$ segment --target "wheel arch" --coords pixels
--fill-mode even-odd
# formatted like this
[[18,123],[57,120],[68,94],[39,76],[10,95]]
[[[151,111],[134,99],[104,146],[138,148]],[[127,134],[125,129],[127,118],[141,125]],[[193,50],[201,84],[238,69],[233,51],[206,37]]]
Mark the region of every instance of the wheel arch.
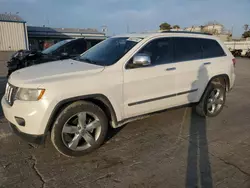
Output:
[[74,102],[83,100],[86,101],[91,102],[100,107],[108,117],[109,121],[111,121],[111,126],[115,128],[117,124],[117,117],[114,109],[110,101],[105,95],[101,94],[90,94],[92,95],[87,95],[74,97],[66,99],[63,100],[58,103],[57,104],[50,115],[48,122],[46,126],[45,133],[46,134],[50,131],[57,117],[63,108],[64,108],[68,105]]
[[229,91],[230,87],[230,80],[228,75],[226,74],[222,74],[214,76],[208,81],[208,82],[201,96],[199,101],[202,99],[206,91],[210,84],[211,83],[217,80],[219,80],[219,81],[224,83],[226,88],[226,91]]

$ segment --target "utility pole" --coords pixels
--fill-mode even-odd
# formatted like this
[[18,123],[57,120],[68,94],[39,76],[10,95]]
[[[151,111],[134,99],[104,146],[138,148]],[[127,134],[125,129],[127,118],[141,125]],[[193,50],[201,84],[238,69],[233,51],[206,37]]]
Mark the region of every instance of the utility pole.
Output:
[[233,37],[234,26],[232,23],[231,33]]

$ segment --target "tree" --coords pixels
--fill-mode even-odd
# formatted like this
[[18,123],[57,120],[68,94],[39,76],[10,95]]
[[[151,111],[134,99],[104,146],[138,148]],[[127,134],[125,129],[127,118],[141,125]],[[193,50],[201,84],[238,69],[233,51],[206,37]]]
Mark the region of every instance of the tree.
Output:
[[180,29],[180,26],[179,25],[175,25],[171,28],[176,29]]
[[250,30],[246,31],[242,34],[243,39],[244,38],[246,38],[250,37]]
[[248,31],[249,25],[247,24],[246,23],[243,27],[245,32]]
[[160,30],[170,30],[171,29],[171,25],[166,22],[162,23],[159,27],[160,27]]

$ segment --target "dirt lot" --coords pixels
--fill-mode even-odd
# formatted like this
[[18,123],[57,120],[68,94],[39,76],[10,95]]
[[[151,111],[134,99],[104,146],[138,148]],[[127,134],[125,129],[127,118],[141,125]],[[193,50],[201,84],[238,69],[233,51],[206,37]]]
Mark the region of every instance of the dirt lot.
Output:
[[[175,187],[206,187],[210,188],[215,187],[221,188],[226,187],[238,188],[250,187],[250,102],[249,98],[250,92],[250,59],[237,59],[237,78],[235,87],[228,95],[226,106],[223,111],[218,117],[206,119],[201,118],[195,115],[190,108],[182,108],[159,113],[151,117],[128,124],[121,129],[112,132],[104,145],[98,150],[86,156],[79,158],[67,158],[59,154],[53,147],[48,138],[46,144],[37,148],[12,134],[1,112],[0,113],[0,187],[21,187],[25,188],[32,187],[92,187],[96,188],[101,187]],[[5,80],[0,78],[0,93],[3,93]]]

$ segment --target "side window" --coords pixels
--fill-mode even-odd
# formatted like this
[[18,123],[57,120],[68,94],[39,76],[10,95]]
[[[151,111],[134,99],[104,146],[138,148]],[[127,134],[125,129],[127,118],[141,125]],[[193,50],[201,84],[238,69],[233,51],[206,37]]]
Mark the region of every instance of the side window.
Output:
[[201,39],[201,42],[203,50],[203,58],[209,58],[225,56],[226,55],[224,51],[218,42],[214,40],[208,39]]
[[92,47],[99,43],[100,42],[102,41],[100,40],[92,40],[91,43],[91,47]]
[[173,51],[172,38],[160,38],[162,39],[157,39],[150,42],[143,47],[138,53],[144,53],[149,55],[151,59],[151,63],[152,65],[156,65],[165,64],[173,62]]
[[54,55],[60,55],[60,54],[65,52],[65,45],[64,45],[60,47],[56,50],[52,52]]
[[87,40],[86,43],[86,50],[90,49],[91,48],[103,40]]
[[181,37],[172,38],[174,39],[174,61],[177,62],[194,60],[201,59],[202,57],[202,49],[200,43],[200,39],[196,38]]
[[65,47],[65,52],[66,52],[71,55],[75,55],[83,53],[85,50],[86,52],[86,41],[82,40],[76,40],[78,41],[74,41],[70,43],[70,44]]

